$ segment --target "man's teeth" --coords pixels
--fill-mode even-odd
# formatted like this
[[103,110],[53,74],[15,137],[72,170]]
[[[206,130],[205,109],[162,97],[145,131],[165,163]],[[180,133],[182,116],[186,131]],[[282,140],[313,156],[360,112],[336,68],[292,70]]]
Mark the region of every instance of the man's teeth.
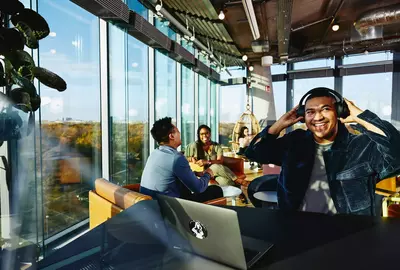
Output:
[[316,127],[321,126],[325,125],[325,123],[321,123],[319,124],[315,124],[315,126],[318,126]]

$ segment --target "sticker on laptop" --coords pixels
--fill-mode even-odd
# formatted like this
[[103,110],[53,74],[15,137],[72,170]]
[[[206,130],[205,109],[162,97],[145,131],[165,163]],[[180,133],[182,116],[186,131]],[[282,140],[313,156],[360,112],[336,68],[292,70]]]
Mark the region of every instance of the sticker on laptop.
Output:
[[189,227],[192,234],[194,236],[199,239],[204,239],[207,237],[208,233],[206,227],[198,221],[196,220],[191,220],[189,223]]

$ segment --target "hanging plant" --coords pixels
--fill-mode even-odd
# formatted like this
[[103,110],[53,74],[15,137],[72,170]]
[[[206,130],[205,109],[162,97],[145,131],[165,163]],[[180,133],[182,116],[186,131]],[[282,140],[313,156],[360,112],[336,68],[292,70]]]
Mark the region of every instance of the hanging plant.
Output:
[[[41,83],[60,92],[66,90],[67,86],[66,82],[58,75],[42,67],[37,67],[32,57],[24,50],[25,46],[31,49],[37,49],[39,46],[39,41],[49,35],[50,31],[48,24],[43,17],[33,10],[25,8],[23,4],[17,0],[0,0],[0,87],[6,87],[6,94],[0,94],[0,102],[4,104],[10,104],[16,108],[24,112],[29,113],[29,124],[34,125],[33,114],[40,106],[41,99],[37,92],[34,83],[35,78]],[[22,121],[17,112],[11,112],[7,106],[0,111],[0,143],[12,139],[19,139],[20,135],[19,131],[22,125]],[[11,22],[14,27],[8,27],[5,22]],[[32,126],[28,130],[32,130]]]

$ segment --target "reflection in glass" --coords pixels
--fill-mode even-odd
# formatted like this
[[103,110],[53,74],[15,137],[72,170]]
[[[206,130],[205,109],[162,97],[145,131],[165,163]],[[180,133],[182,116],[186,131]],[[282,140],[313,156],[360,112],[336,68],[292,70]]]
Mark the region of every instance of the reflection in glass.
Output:
[[110,114],[111,138],[110,161],[111,181],[119,185],[125,185],[140,182],[140,178],[148,152],[148,82],[148,59],[147,46],[128,35],[122,30],[114,26],[109,26],[109,49],[110,55],[109,59],[110,69]]
[[204,125],[202,124],[208,125],[208,117],[209,113],[208,106],[208,79],[200,75],[199,74],[199,79],[198,84],[199,88],[198,92],[199,94],[198,102],[199,114],[198,121],[199,119],[199,125]]
[[373,62],[380,61],[393,60],[393,55],[394,54],[389,51],[385,51],[387,52],[376,52],[365,54],[350,55],[343,58],[343,63],[344,65],[351,64],[355,64]]
[[[176,124],[176,71],[176,62],[170,58],[156,50],[155,55],[155,119],[157,120],[164,117],[171,117]],[[159,30],[173,40],[177,39],[176,38],[176,34],[165,24],[157,19],[155,19],[155,24],[158,30]]]
[[213,132],[212,133],[212,140],[217,141],[217,132],[216,132],[218,127],[217,110],[217,85],[215,82],[211,82],[210,99],[211,104],[210,105],[210,119],[211,117],[210,127]]
[[176,124],[176,65],[175,61],[169,58],[156,50],[155,55],[155,119],[157,120],[164,117],[171,117]]
[[306,61],[295,63],[294,64],[294,68],[295,70],[302,69],[321,68],[334,68],[334,60],[330,58],[325,58],[327,59],[321,59]]
[[232,139],[232,133],[236,122],[240,117],[245,110],[246,103],[245,100],[247,100],[246,95],[246,85],[235,85],[231,86],[220,86],[220,99],[219,104],[220,108],[219,115],[219,143],[229,147],[230,145],[229,141]]
[[194,98],[194,72],[188,68],[182,65],[182,79],[181,88],[182,86],[181,93],[182,98],[181,117],[182,126],[181,129],[181,133],[182,147],[184,147],[188,144],[194,141],[195,135],[195,118],[194,109],[195,105]]
[[[68,88],[65,92],[61,93],[40,84],[40,91],[42,100],[41,111],[41,132],[37,132],[38,138],[37,150],[42,162],[41,167],[36,167],[41,175],[43,198],[44,238],[47,238],[83,220],[88,218],[88,191],[92,188],[93,180],[101,175],[100,93],[99,50],[99,22],[98,18],[69,1],[52,1],[38,0],[38,9],[50,26],[53,34],[40,42],[40,48],[39,53],[40,65],[60,75],[67,82]],[[68,27],[64,24],[68,20]]]
[[242,67],[231,67],[230,69],[229,67],[229,72],[233,75],[231,76],[225,71],[220,73],[220,78],[221,80],[225,80],[233,78],[242,78],[247,76],[247,69]]
[[271,66],[271,75],[281,74],[285,74],[287,71],[287,64],[275,64]]
[[273,82],[273,91],[275,107],[276,116],[276,120],[278,120],[282,115],[286,113],[286,81],[281,81],[277,82]]
[[370,110],[376,114],[382,119],[389,121],[391,120],[392,102],[392,79],[393,73],[378,73],[376,74],[372,74],[349,76],[343,77],[343,96],[352,101],[362,110]]

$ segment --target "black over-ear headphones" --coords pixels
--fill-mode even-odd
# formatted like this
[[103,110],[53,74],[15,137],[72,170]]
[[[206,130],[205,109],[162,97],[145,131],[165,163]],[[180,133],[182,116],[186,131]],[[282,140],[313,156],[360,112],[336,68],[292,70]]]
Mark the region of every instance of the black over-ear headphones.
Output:
[[334,97],[336,101],[335,106],[337,114],[337,116],[341,118],[345,118],[350,115],[348,107],[342,96],[337,92],[329,88],[322,87],[318,87],[310,90],[302,97],[299,103],[299,106],[296,112],[296,113],[298,117],[303,116],[302,122],[304,123],[305,111],[305,104],[302,103],[311,95],[316,94],[318,95],[316,96],[329,96]]

